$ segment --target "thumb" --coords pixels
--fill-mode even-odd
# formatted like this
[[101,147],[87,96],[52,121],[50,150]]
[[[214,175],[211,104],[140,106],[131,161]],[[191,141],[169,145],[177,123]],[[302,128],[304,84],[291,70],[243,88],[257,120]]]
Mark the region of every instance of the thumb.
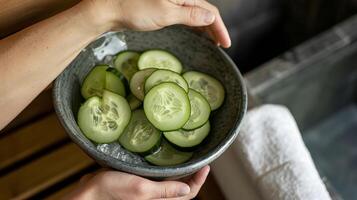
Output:
[[200,7],[190,6],[180,6],[179,8],[175,9],[174,14],[175,16],[171,19],[173,19],[175,24],[183,24],[189,26],[206,26],[212,24],[215,20],[215,14],[210,11],[206,9]]
[[190,187],[186,184],[181,182],[173,181],[165,181],[161,182],[156,182],[154,183],[152,188],[151,189],[151,198],[157,199],[162,198],[168,198],[181,197],[189,194],[190,192]]

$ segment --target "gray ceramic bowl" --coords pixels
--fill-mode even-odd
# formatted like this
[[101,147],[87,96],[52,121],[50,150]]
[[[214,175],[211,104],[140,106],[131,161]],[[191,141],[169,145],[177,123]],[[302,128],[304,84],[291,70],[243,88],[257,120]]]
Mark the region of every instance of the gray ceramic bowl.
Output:
[[[241,122],[246,111],[247,103],[247,96],[242,77],[237,67],[227,55],[219,48],[206,38],[190,30],[180,26],[174,26],[157,31],[149,32],[131,32],[109,33],[99,38],[84,49],[61,75],[57,78],[54,88],[54,103],[57,114],[62,124],[74,142],[78,144],[86,153],[100,164],[109,167],[122,171],[148,177],[156,178],[171,177],[182,177],[193,173],[214,160],[226,150],[237,136]],[[80,93],[81,83],[89,71],[97,64],[111,64],[112,59],[115,54],[121,51],[129,49],[130,50],[141,51],[154,48],[165,49],[176,55],[182,62],[186,70],[192,69],[208,73],[222,82],[226,90],[226,96],[225,101],[221,108],[211,114],[211,123],[212,129],[206,141],[194,154],[193,158],[188,162],[179,165],[167,167],[154,166],[147,163],[140,157],[125,150],[117,143],[96,145],[89,140],[83,135],[76,122],[76,116],[81,103],[83,100]]]

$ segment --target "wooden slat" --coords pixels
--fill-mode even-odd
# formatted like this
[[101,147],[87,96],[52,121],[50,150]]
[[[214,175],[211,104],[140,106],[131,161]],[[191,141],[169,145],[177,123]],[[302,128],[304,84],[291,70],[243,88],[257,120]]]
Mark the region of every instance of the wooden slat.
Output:
[[53,113],[41,119],[24,127],[6,135],[0,139],[0,170],[18,161],[58,142],[64,140],[68,137],[58,121],[56,115]]
[[22,29],[35,23],[51,16],[70,7],[79,2],[79,0],[9,0],[0,0],[0,38],[6,36]]
[[69,143],[61,148],[42,157],[0,178],[0,199],[26,199],[39,192],[77,173],[95,163],[73,143]]
[[7,132],[32,120],[37,117],[53,111],[52,94],[52,93],[51,89],[47,89],[44,91],[29,104],[15,119],[2,130],[1,129],[0,134]]
[[74,182],[76,183],[72,183],[59,190],[55,192],[49,196],[44,199],[46,200],[58,200],[62,199],[70,193],[78,184],[78,182]]

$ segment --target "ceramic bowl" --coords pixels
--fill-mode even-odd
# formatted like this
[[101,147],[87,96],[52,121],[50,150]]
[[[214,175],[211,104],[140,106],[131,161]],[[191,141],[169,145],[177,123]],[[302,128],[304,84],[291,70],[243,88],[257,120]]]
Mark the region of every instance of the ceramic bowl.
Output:
[[[86,153],[100,164],[118,170],[142,176],[154,178],[181,177],[194,173],[204,166],[210,163],[223,153],[230,145],[236,137],[247,107],[247,98],[246,89],[241,75],[236,65],[225,52],[201,34],[181,26],[173,26],[158,31],[146,32],[136,32],[132,31],[107,33],[88,45],[63,72],[56,80],[54,86],[54,104],[56,112],[60,121],[72,140],[82,148]],[[207,73],[221,81],[225,88],[226,92],[225,100],[222,106],[211,114],[211,131],[204,143],[194,153],[192,159],[185,163],[173,166],[164,167],[151,165],[143,160],[140,156],[129,152],[122,148],[117,142],[97,145],[89,140],[83,135],[76,122],[76,116],[83,99],[80,92],[81,84],[90,70],[97,64],[107,64],[112,65],[113,56],[121,51],[128,50],[143,51],[148,49],[163,49],[171,52],[181,60],[185,70],[195,70]]]

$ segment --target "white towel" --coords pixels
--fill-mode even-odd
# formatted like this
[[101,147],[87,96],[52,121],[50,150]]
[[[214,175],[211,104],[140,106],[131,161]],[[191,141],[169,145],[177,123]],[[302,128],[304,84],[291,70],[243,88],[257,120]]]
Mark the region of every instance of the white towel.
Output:
[[294,119],[288,109],[282,106],[270,105],[265,105],[249,111],[245,119],[238,137],[237,145],[233,146],[234,151],[239,155],[245,167],[253,182],[258,188],[263,198],[269,200],[278,200],[282,199],[291,200],[327,200],[331,199],[315,167],[309,152],[303,142],[301,135]]

